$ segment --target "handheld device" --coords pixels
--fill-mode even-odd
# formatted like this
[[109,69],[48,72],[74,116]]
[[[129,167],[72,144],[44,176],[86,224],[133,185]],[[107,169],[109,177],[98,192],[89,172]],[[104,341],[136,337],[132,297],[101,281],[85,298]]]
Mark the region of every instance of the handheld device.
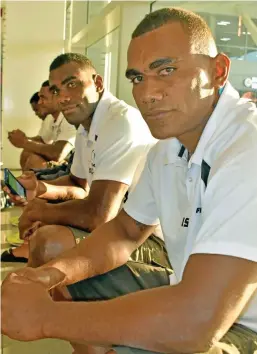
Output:
[[12,194],[17,195],[23,198],[26,198],[26,190],[14,176],[10,171],[9,169],[5,168],[4,169],[4,182],[7,187],[11,190]]

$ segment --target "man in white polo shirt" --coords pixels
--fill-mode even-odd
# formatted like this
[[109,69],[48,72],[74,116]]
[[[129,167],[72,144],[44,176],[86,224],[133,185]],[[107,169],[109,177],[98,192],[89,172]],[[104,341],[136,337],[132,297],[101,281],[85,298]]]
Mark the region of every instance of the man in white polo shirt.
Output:
[[[103,89],[102,79],[96,72],[92,64],[85,56],[72,53],[68,53],[56,58],[50,68],[50,76],[51,90],[55,95],[67,120],[74,125],[80,124],[77,133],[75,148],[75,152],[70,175],[50,182],[36,181],[35,177],[30,175],[20,178],[20,182],[27,188],[27,196],[30,201],[24,209],[19,224],[21,238],[32,234],[38,226],[47,225],[39,228],[34,234],[30,242],[30,255],[26,244],[10,252],[13,256],[29,258],[29,264],[37,267],[58,255],[63,251],[72,247],[98,226],[112,219],[118,212],[124,199],[135,184],[143,168],[148,151],[157,141],[151,134],[149,129],[138,110],[128,105]],[[152,236],[139,251],[135,252],[134,259],[142,261],[146,248],[147,260],[170,266],[165,252],[162,262],[164,245],[158,234]],[[46,203],[46,200],[66,201],[58,204]],[[11,262],[15,260],[9,256],[9,251],[8,256]],[[79,295],[83,298],[83,290]],[[42,199],[32,199],[36,196]],[[31,190],[30,185],[36,187]]]
[[[19,313],[12,322],[4,326],[4,331],[15,338],[26,340],[49,337],[113,347],[119,353],[142,353],[142,351],[168,353],[255,354],[257,350],[257,190],[257,166],[254,162],[257,156],[257,110],[252,103],[240,98],[238,94],[227,81],[231,61],[223,54],[219,54],[210,30],[201,17],[184,9],[172,8],[158,10],[146,16],[133,33],[128,52],[128,67],[126,75],[133,83],[133,94],[137,104],[153,135],[163,140],[157,143],[151,151],[139,182],[124,207],[116,218],[96,230],[77,247],[36,270],[28,269],[10,278],[3,292],[3,316],[7,321],[12,314],[16,291],[23,291],[21,304],[14,306]],[[105,276],[110,273],[115,277],[135,248],[145,240],[160,219],[174,274],[166,278],[165,285],[106,301],[79,303],[53,303],[44,287],[64,286],[83,279],[89,283],[98,281],[99,287]],[[102,253],[95,253],[94,249],[103,239],[106,245]],[[73,279],[70,269],[75,266],[79,256],[79,271]],[[139,272],[138,279],[145,279],[144,272]],[[141,285],[141,290],[148,288],[149,282]],[[29,325],[23,328],[25,314]],[[43,315],[47,310],[52,312],[49,317]],[[39,326],[29,329],[37,321]],[[37,313],[40,307],[43,314]]]
[[26,171],[33,168],[45,168],[48,161],[52,161],[59,162],[63,161],[74,147],[76,132],[76,128],[67,122],[63,115],[58,109],[56,102],[54,101],[51,93],[49,90],[49,81],[45,81],[42,85],[39,94],[39,100],[38,104],[40,107],[40,113],[46,116],[43,122],[38,135],[40,139],[29,138],[20,129],[9,133],[8,139],[15,147],[23,149],[21,156],[21,167],[23,171]]

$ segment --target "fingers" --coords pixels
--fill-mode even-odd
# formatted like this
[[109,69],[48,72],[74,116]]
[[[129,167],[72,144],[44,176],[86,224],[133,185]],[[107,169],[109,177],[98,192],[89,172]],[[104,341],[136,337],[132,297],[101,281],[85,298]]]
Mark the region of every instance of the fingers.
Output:
[[19,196],[12,194],[8,188],[6,187],[3,188],[3,189],[9,197],[11,200],[15,205],[23,207],[24,206],[28,204],[27,200]]
[[3,191],[9,195],[10,193],[11,195],[11,192],[9,188],[5,185],[5,186],[2,187]]
[[11,283],[20,284],[31,284],[32,281],[29,279],[21,275],[15,273],[11,273],[9,279],[9,280]]
[[20,238],[25,240],[29,240],[32,235],[33,235],[35,231],[44,225],[41,221],[35,221],[29,228],[24,231],[23,232],[20,236]]
[[6,186],[4,186],[3,189],[4,192],[10,197],[11,201],[17,205],[22,206],[26,205],[27,203],[26,199],[23,198],[17,195],[12,194],[12,193],[8,187]]

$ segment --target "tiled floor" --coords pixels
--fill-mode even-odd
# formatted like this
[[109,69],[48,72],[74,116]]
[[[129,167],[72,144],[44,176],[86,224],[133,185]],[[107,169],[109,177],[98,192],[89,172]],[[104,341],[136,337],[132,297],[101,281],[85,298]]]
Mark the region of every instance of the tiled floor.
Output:
[[[5,336],[2,336],[1,347],[1,353],[4,354],[70,354],[72,351],[71,346],[66,342],[58,340],[49,339],[32,342],[21,342],[12,340]],[[1,244],[2,252],[11,246],[6,242],[6,237],[9,233],[16,232],[17,228],[10,225],[10,218],[14,216],[20,215],[20,208],[12,208],[1,211]],[[1,279],[3,280],[8,273],[13,270],[24,266],[24,263],[6,263],[2,262],[1,265]],[[17,302],[19,299],[17,295]]]

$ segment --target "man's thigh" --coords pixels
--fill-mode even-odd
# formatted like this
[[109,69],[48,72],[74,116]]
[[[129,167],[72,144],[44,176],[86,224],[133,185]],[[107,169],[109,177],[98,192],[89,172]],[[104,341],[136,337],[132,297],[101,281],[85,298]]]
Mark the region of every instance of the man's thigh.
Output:
[[126,264],[107,273],[95,277],[80,281],[80,282],[67,286],[67,288],[71,296],[73,301],[96,301],[112,299],[124,295],[138,291],[162,286],[169,285],[169,277],[170,271],[163,267],[151,265],[139,262],[129,261]]
[[[131,256],[129,262],[125,265],[111,271],[105,274],[90,278],[68,286],[68,290],[71,296],[74,301],[89,301],[110,299],[133,292],[141,290],[169,284],[169,276],[172,272],[165,246],[163,241],[152,234]],[[77,244],[83,239],[87,237],[89,233],[79,229],[70,227]]]
[[[163,240],[153,234],[139,247],[134,251],[129,260],[135,261],[141,263],[150,264],[154,266],[160,266],[169,269],[171,272],[171,266],[165,244]],[[80,243],[80,241],[86,238],[90,233],[83,230],[77,228],[69,227],[70,230],[73,234],[76,244]]]

